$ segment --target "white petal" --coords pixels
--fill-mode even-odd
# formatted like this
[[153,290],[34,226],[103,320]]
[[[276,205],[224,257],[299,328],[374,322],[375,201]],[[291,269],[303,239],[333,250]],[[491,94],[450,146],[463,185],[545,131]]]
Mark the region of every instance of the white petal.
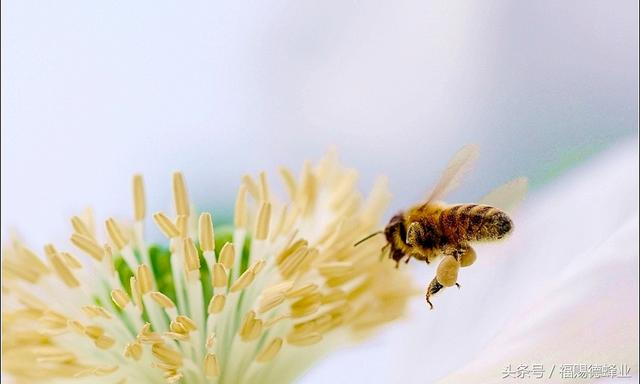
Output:
[[[573,263],[579,264],[585,254],[603,242],[630,220],[637,217],[638,173],[636,143],[628,143],[598,157],[544,190],[536,193],[515,217],[515,233],[507,242],[477,246],[478,260],[472,267],[461,270],[459,280],[462,290],[448,289],[434,299],[435,311],[429,311],[424,303],[416,303],[411,323],[398,332],[396,359],[399,379],[406,382],[434,382],[479,356],[491,340],[502,331],[511,318],[539,300],[542,288],[556,281],[565,269],[573,269]],[[426,283],[433,277],[433,269],[416,263],[420,279]],[[579,286],[567,287],[567,292],[578,292]],[[617,314],[607,314],[613,319]]]
[[[529,365],[542,363],[548,375],[554,365],[556,371],[551,379],[562,380],[558,372],[561,364],[616,364],[630,367],[632,373],[637,373],[638,305],[638,216],[630,221],[599,247],[583,258],[575,259],[571,265],[555,278],[553,283],[541,292],[537,300],[528,303],[528,307],[511,321],[507,326],[477,357],[471,364],[441,382],[446,383],[492,383],[504,382],[502,371],[510,364],[514,368],[523,363]],[[530,378],[533,382],[540,379]]]

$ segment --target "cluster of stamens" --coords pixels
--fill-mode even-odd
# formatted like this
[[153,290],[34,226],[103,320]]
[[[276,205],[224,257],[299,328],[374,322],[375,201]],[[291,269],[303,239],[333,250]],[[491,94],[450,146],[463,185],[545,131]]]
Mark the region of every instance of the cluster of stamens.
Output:
[[144,239],[146,204],[142,177],[133,177],[134,220],[130,224],[110,218],[104,222],[106,237],[101,241],[90,214],[72,217],[71,244],[82,253],[78,256],[49,244],[44,247],[44,260],[15,238],[4,250],[2,268],[3,364],[6,372],[25,381],[57,380],[82,383],[147,382],[284,382],[292,380],[328,351],[345,342],[358,339],[403,314],[408,298],[415,292],[406,275],[396,270],[392,261],[378,259],[382,241],[371,241],[354,249],[354,242],[377,227],[389,196],[383,183],[378,183],[366,200],[355,191],[355,172],[342,167],[331,154],[316,167],[306,164],[298,180],[289,169],[280,170],[289,201],[281,202],[272,193],[265,173],[256,180],[245,175],[237,196],[233,227],[215,229],[210,213],[194,214],[182,174],[176,173],[173,179],[174,217],[161,212],[151,215],[157,227],[168,240],[168,246],[147,245]]

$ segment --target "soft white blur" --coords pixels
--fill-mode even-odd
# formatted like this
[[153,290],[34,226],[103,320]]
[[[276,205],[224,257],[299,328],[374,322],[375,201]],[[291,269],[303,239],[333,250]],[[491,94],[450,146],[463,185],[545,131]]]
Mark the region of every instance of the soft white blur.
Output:
[[196,204],[226,218],[242,172],[272,171],[280,163],[298,167],[305,158],[315,158],[335,144],[346,162],[362,171],[363,188],[370,185],[374,174],[385,173],[396,196],[393,207],[400,207],[421,197],[449,156],[464,143],[480,142],[483,156],[461,197],[475,198],[497,183],[524,173],[539,183],[558,168],[623,136],[633,135],[637,124],[637,1],[438,2],[434,1],[374,2],[315,1],[307,2],[160,2],[14,1],[2,1],[2,236],[15,227],[35,246],[68,235],[67,217],[90,205],[101,215],[129,215],[129,178],[133,172],[144,172],[152,210],[167,208],[170,172],[183,169]]
[[[144,172],[151,211],[166,209],[170,200],[170,173],[178,168],[185,172],[192,198],[201,209],[213,209],[214,217],[228,219],[241,174],[275,170],[280,163],[299,168],[305,158],[317,159],[331,144],[337,147],[345,163],[361,171],[363,188],[371,185],[374,174],[387,173],[394,196],[393,210],[421,198],[453,152],[467,142],[478,142],[482,151],[478,167],[455,198],[475,198],[514,176],[528,175],[537,186],[566,167],[622,138],[635,137],[638,120],[638,3],[634,1],[550,1],[517,2],[431,1],[368,2],[323,1],[219,2],[36,1],[2,1],[2,239],[15,227],[33,247],[69,236],[68,217],[91,205],[100,217],[130,215],[130,175],[135,172]],[[387,351],[390,335],[384,335],[351,361],[353,381],[374,381],[392,357],[374,351]],[[336,377],[330,365],[306,378],[307,382],[322,382],[322,377]],[[461,357],[451,354],[442,371]],[[424,356],[425,367],[432,358]]]

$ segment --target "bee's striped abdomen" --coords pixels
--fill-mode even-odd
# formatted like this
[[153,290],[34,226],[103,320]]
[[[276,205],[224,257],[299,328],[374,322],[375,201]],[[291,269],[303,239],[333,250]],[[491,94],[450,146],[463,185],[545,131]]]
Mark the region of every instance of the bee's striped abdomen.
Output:
[[511,231],[512,223],[508,216],[500,210],[491,206],[472,204],[462,204],[445,208],[440,215],[440,224],[442,229],[442,233],[449,239],[455,241],[473,241],[494,240],[502,238]]

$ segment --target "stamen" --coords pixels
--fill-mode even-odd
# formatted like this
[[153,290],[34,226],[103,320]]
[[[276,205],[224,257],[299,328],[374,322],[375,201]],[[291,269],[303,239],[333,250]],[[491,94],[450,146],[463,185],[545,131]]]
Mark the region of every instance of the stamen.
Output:
[[104,334],[104,329],[98,326],[92,325],[87,325],[89,326],[84,327],[84,334],[91,338],[95,340],[96,339]]
[[139,290],[141,295],[144,295],[152,289],[153,285],[151,274],[149,268],[144,264],[142,264],[137,267],[136,276],[138,283]]
[[61,252],[60,254],[65,263],[71,268],[73,268],[77,269],[82,267],[82,265],[78,259],[74,256],[71,254],[67,252]]
[[266,363],[274,359],[282,347],[283,341],[280,337],[275,338],[267,345],[260,351],[256,357],[256,361],[259,363]]
[[255,273],[252,269],[247,269],[232,285],[230,289],[230,292],[237,292],[242,290],[249,286],[253,281],[255,277]]
[[190,235],[189,230],[189,217],[185,215],[178,215],[176,218],[175,224],[177,229],[179,233],[179,237],[183,239],[188,237]]
[[115,245],[118,250],[122,250],[128,243],[123,234],[119,226],[113,218],[106,219],[106,229],[108,236],[113,244]]
[[70,329],[75,332],[79,334],[84,334],[84,330],[85,328],[81,323],[76,320],[68,320],[67,324]]
[[229,269],[233,267],[235,256],[235,251],[233,243],[225,243],[220,252],[219,261],[225,268]]
[[82,220],[77,216],[73,216],[71,219],[72,226],[75,232],[76,232],[81,235],[85,236],[93,240],[93,236],[91,232]]
[[263,270],[263,269],[266,264],[266,261],[261,259],[253,263],[249,268],[252,269],[256,276],[257,275]]
[[212,283],[213,287],[218,288],[226,287],[228,282],[227,278],[227,274],[224,266],[220,263],[214,263],[212,270]]
[[256,240],[264,240],[268,237],[269,233],[269,229],[271,210],[271,204],[263,202],[260,208],[257,219],[256,224],[255,236]]
[[183,175],[179,172],[175,172],[173,176],[173,191],[174,203],[177,215],[189,216],[189,203],[188,196],[184,179]]
[[325,278],[340,277],[350,273],[353,271],[353,267],[352,263],[348,262],[326,262],[318,266],[319,273]]
[[214,229],[211,215],[208,213],[202,213],[199,218],[199,237],[200,247],[203,252],[211,252],[215,251],[215,242]]
[[142,356],[143,351],[142,346],[139,342],[135,341],[134,342],[127,344],[123,352],[124,357],[130,358],[134,360],[139,361]]
[[[47,328],[54,329],[66,328],[68,324],[68,319],[62,314],[51,311],[49,311],[39,318],[40,323]],[[39,334],[34,332],[35,338],[40,338]]]
[[99,348],[102,349],[106,349],[104,350],[111,348],[115,343],[115,339],[111,337],[104,335],[100,336],[94,340],[94,344]]
[[175,304],[174,303],[169,297],[164,294],[160,292],[152,292],[151,291],[150,296],[157,304],[166,309],[175,308]]
[[173,238],[178,237],[180,233],[178,229],[175,225],[165,214],[161,212],[156,212],[153,216],[154,221],[163,234],[169,239]]
[[267,320],[264,324],[264,329],[267,329],[272,327],[278,323],[284,320],[291,318],[291,316],[287,314],[282,314]]
[[309,333],[305,334],[296,335],[298,334],[292,334],[288,335],[286,339],[289,344],[296,346],[308,346],[319,343],[322,339],[322,335],[318,333]]
[[257,313],[263,313],[268,311],[276,307],[282,303],[285,299],[285,294],[276,292],[275,293],[264,295],[264,293],[262,297],[258,309]]
[[137,341],[143,344],[152,344],[163,343],[163,339],[160,335],[156,333],[151,331],[151,323],[145,323],[137,336]]
[[97,261],[101,261],[103,257],[103,251],[102,247],[95,242],[92,238],[82,234],[78,233],[74,233],[71,237],[71,242],[77,247],[88,255],[92,257]]
[[205,355],[204,366],[205,376],[208,378],[215,378],[219,376],[220,370],[217,359],[215,354],[211,353],[207,353],[206,357]]
[[313,293],[319,289],[318,285],[314,283],[308,283],[306,284],[301,286],[297,288],[295,288],[287,292],[286,293],[286,297],[289,298],[294,298],[309,295]]
[[16,277],[27,281],[33,284],[36,283],[39,278],[39,274],[36,272],[28,269],[28,266],[20,266],[13,262],[9,261],[4,261],[3,266],[5,277],[8,276],[15,278]]
[[260,335],[262,331],[263,325],[262,320],[255,318],[255,311],[249,311],[245,316],[242,324],[239,331],[239,335],[242,341],[246,342],[256,340]]
[[346,298],[344,291],[337,289],[335,289],[326,294],[323,295],[321,302],[323,304],[328,304],[343,300]]
[[258,187],[254,180],[252,179],[250,175],[244,175],[242,178],[243,183],[246,187],[246,188],[251,195],[254,200],[259,201],[260,201],[260,192]]
[[301,239],[295,242],[289,247],[287,248],[278,255],[276,259],[276,265],[280,265],[288,258],[294,253],[303,248],[306,252],[306,248],[308,244],[307,240]]
[[198,253],[195,245],[192,238],[187,238],[183,240],[183,246],[185,261],[185,268],[187,272],[199,271],[200,267],[200,263]]
[[112,251],[111,247],[107,244],[105,244],[103,248],[103,254],[102,252],[103,257],[102,262],[106,267],[107,272],[111,278],[115,276],[115,266],[113,262],[113,258]]
[[236,201],[235,208],[234,220],[235,228],[240,229],[244,229],[247,227],[248,219],[247,217],[246,196],[247,189],[246,184],[241,185],[237,195]]
[[188,317],[183,315],[180,315],[176,317],[176,321],[183,325],[184,327],[188,332],[193,331],[197,329],[197,325],[193,320]]
[[174,340],[186,342],[190,340],[188,333],[167,332],[166,331],[163,335],[163,336],[172,340]]
[[313,172],[310,162],[306,161],[303,168],[303,172],[301,180],[301,190],[299,196],[299,203],[302,208],[304,214],[307,215],[316,207],[314,206],[317,196],[317,183],[316,178]]
[[188,334],[188,331],[186,327],[181,323],[176,320],[172,320],[170,324],[170,328],[172,332],[180,334]]
[[80,284],[73,274],[69,268],[64,262],[53,246],[54,245],[49,244],[45,246],[45,252],[47,255],[52,266],[58,277],[62,280],[64,284],[71,288],[78,287]]
[[270,231],[271,233],[270,241],[272,242],[283,232],[283,228],[285,224],[285,222],[287,218],[287,212],[289,208],[287,205],[283,205],[281,209],[280,213],[276,215],[277,219],[276,223],[277,223],[274,228],[276,228],[274,230]]
[[41,274],[46,274],[50,272],[50,270],[42,260],[32,251],[28,248],[19,244],[17,247],[19,255],[25,259],[26,264],[30,266],[34,270]]
[[88,305],[81,308],[85,314],[89,317],[101,317],[106,319],[110,319],[112,317],[111,316],[108,311],[101,307],[96,305]]
[[270,200],[269,197],[269,189],[268,184],[267,177],[265,172],[261,172],[260,175],[260,188],[259,195],[260,201],[267,202]]
[[130,285],[131,295],[134,303],[139,310],[142,311],[143,307],[142,300],[138,283],[136,277],[132,276],[130,278]]
[[208,313],[211,314],[216,314],[221,312],[224,307],[226,299],[224,295],[219,294],[213,296],[208,306]]
[[76,360],[76,356],[69,352],[60,352],[56,353],[49,353],[43,356],[38,356],[35,360],[39,363],[70,363]]
[[321,305],[322,294],[318,293],[313,293],[303,297],[295,302],[291,304],[291,314],[293,318],[299,317],[303,317],[311,314],[317,311]]
[[97,376],[106,376],[111,374],[117,371],[120,368],[116,365],[111,365],[113,366],[102,366],[96,367],[93,369],[92,373]]
[[290,199],[291,201],[295,201],[297,196],[297,189],[295,176],[293,174],[288,168],[282,167],[279,170]]
[[280,267],[281,276],[285,279],[289,279],[293,277],[296,272],[298,272],[299,268],[303,263],[305,258],[308,253],[307,247],[299,249],[284,261]]
[[181,353],[171,348],[164,344],[158,343],[157,344],[153,344],[151,349],[153,356],[165,363],[169,365],[177,368],[182,366],[182,358],[183,358]]
[[145,197],[143,179],[141,175],[134,175],[133,180],[133,193],[134,217],[135,221],[140,221],[144,220],[146,208],[145,201]]

